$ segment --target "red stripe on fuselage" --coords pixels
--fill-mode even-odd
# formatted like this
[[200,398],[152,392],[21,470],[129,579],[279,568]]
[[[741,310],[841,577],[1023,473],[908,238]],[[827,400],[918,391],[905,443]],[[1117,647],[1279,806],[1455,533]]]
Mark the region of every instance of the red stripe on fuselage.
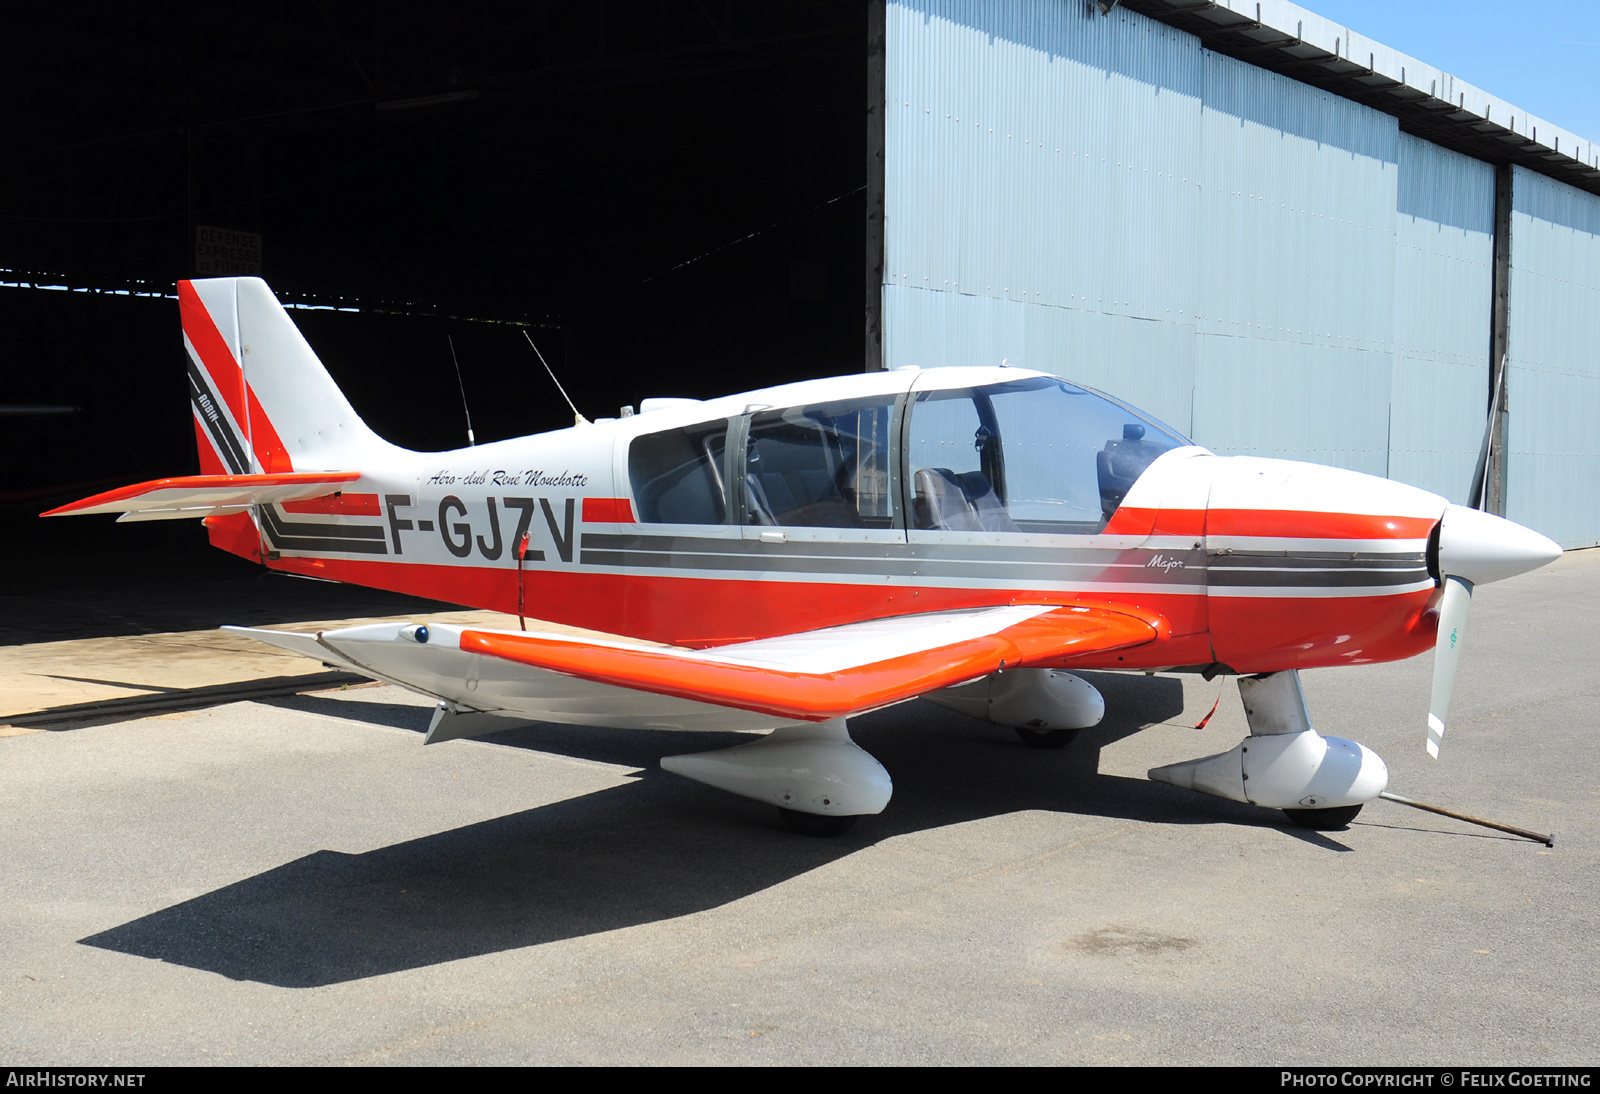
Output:
[[1109,535],[1135,535],[1139,534],[1201,537],[1205,534],[1207,514],[1205,509],[1156,509],[1121,506],[1113,515],[1103,533]]
[[282,503],[281,507],[285,512],[300,514],[325,514],[349,516],[382,516],[383,511],[377,494],[342,493],[309,500]]
[[[796,582],[777,574],[755,579],[529,570],[524,580],[528,616],[684,646],[703,647],[788,634],[882,617],[1011,603],[1080,603],[1158,613],[1172,622],[1157,642],[1136,650],[1058,659],[1061,668],[1151,668],[1221,662],[1244,673],[1393,660],[1412,656],[1432,646],[1433,634],[1420,624],[1434,591],[1364,595],[1218,597],[1158,592],[1111,593],[1101,588],[1080,594],[975,588],[913,587],[891,582]],[[1307,539],[1415,540],[1425,538],[1434,522],[1424,518],[1297,511],[1180,509],[1140,513],[1128,519],[1133,528],[1150,519],[1153,534],[1199,537],[1203,534]],[[510,569],[364,560],[285,558],[274,567],[511,613],[517,605],[517,575]]]
[[1408,540],[1427,539],[1438,518],[1357,514],[1314,511],[1248,509],[1210,509],[1205,512],[1205,532],[1212,536],[1253,536],[1283,538],[1326,539],[1393,539]]
[[1103,532],[1108,535],[1141,534],[1184,536],[1249,536],[1315,539],[1427,539],[1437,519],[1428,518],[1289,510],[1246,509],[1144,509],[1124,507],[1119,508]]
[[587,522],[610,523],[635,523],[629,499],[623,498],[607,498],[585,497],[582,502],[582,521]]
[[[1434,638],[1423,619],[1434,591],[1355,597],[1213,598],[1147,593],[1128,597],[968,589],[892,587],[858,584],[600,574],[565,571],[527,571],[526,614],[536,618],[699,649],[897,615],[1014,603],[1085,603],[1127,612],[1179,617],[1193,611],[1196,599],[1210,599],[1211,632],[1173,635],[1131,650],[1056,658],[1051,665],[1070,668],[1157,668],[1219,661],[1242,673],[1399,660],[1430,649]],[[516,606],[516,571],[507,569],[380,561],[286,557],[271,567],[513,614]]]
[[[698,649],[892,616],[1008,604],[1087,604],[1149,619],[1161,635],[1155,642],[1121,653],[1068,656],[1058,662],[1079,667],[1138,668],[1208,663],[1213,659],[1206,634],[1173,635],[1167,619],[1193,610],[1196,596],[1144,594],[1124,602],[1104,596],[975,589],[884,587],[879,585],[765,580],[696,578],[530,570],[526,572],[526,614],[535,618]],[[269,563],[273,568],[513,614],[518,600],[515,569],[325,558],[286,557]]]
[[1203,536],[1206,530],[1207,511],[1203,509],[1166,509],[1157,511],[1152,527],[1152,534],[1157,535],[1191,536],[1196,537]]
[[1151,533],[1158,510],[1139,508],[1122,506],[1117,509],[1104,529],[1102,534],[1111,535],[1147,535]]

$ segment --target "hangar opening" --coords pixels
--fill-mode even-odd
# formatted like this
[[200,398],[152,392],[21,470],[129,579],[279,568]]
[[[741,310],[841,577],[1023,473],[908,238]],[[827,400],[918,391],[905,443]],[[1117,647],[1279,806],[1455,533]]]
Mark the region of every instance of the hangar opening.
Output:
[[[10,121],[0,202],[0,404],[5,404],[5,513],[27,539],[83,534],[36,518],[49,505],[116,484],[197,470],[173,282],[204,272],[261,274],[278,294],[364,418],[394,443],[425,450],[465,443],[464,396],[478,442],[568,426],[573,416],[540,365],[530,337],[585,415],[598,418],[649,396],[705,397],[750,385],[861,369],[865,8],[832,0],[610,0],[606,3],[423,4],[261,6],[177,5],[142,13],[92,0],[0,15],[7,40],[30,44],[4,74]],[[188,528],[118,529],[130,539],[199,546],[205,537]]]

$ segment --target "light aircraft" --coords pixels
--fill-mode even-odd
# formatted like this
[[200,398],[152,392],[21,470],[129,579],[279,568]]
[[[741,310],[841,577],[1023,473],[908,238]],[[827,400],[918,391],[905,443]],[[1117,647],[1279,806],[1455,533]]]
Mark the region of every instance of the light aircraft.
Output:
[[1437,646],[1426,748],[1437,757],[1472,587],[1549,564],[1562,550],[1537,532],[1407,485],[1322,465],[1212,454],[1136,408],[1051,375],[1011,367],[912,368],[809,381],[711,400],[649,399],[633,414],[527,437],[428,454],[391,446],[364,425],[262,280],[227,278],[178,283],[201,475],[129,485],[44,514],[122,513],[122,521],[202,517],[214,545],[279,571],[371,586],[603,632],[617,637],[414,623],[359,626],[310,634],[228,629],[437,700],[426,743],[491,733],[517,720],[670,730],[769,731],[749,744],[663,759],[664,769],[779,807],[790,828],[827,836],[888,805],[890,775],[848,736],[848,717],[918,697],[1015,729],[1029,745],[1059,746],[1103,716],[1102,696],[1071,669],[1172,671],[1237,676],[1250,735],[1230,752],[1151,770],[1151,778],[1274,809],[1311,828],[1340,828],[1387,787],[1387,766],[1366,746],[1315,732],[1298,670],[1402,659]]

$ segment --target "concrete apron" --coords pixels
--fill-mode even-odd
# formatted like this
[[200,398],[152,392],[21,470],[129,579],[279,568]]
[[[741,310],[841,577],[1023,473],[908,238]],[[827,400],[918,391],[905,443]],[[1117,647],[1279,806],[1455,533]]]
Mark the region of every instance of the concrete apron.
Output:
[[[85,720],[105,720],[258,697],[360,685],[366,679],[349,673],[328,671],[315,662],[237,635],[211,629],[69,640],[0,647],[0,736],[12,736]],[[517,617],[488,611],[451,611],[447,612],[302,622],[272,628],[307,633],[369,623],[414,620],[501,629],[518,629]],[[529,618],[529,630],[586,635],[597,633]]]

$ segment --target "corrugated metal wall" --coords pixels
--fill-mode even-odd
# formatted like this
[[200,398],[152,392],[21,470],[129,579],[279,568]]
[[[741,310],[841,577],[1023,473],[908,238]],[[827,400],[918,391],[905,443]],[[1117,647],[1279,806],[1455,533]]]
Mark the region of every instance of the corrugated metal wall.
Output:
[[1393,225],[1398,173],[1396,121],[1335,96],[1229,58],[1204,51],[1201,299],[1200,344],[1195,397],[1195,438],[1222,454],[1247,454],[1309,460],[1382,475],[1386,470],[1393,308]]
[[1012,362],[1057,372],[1121,395],[1187,432],[1192,424],[1196,308],[1199,300],[1202,145],[1200,119],[1203,54],[1192,36],[1114,11],[1112,21],[1065,20],[1052,0],[1021,0],[1015,3],[895,4],[887,8],[884,353],[887,366]]
[[[1195,38],[1119,8],[1104,18],[1078,0],[892,0],[887,4],[884,361],[886,366],[1014,362],[1098,386],[1152,412],[1219,452],[1297,458],[1395,477],[1464,501],[1482,431],[1488,380],[1494,181],[1490,166],[1400,133],[1393,117],[1201,48]],[[1518,216],[1529,223],[1514,256],[1512,331],[1529,312],[1569,312],[1560,331],[1513,342],[1510,500],[1537,528],[1558,534],[1533,482],[1589,483],[1591,502],[1559,528],[1600,540],[1600,446],[1582,443],[1579,421],[1595,422],[1600,378],[1593,366],[1600,320],[1595,259],[1597,200],[1538,176],[1518,174]],[[1572,428],[1522,437],[1535,405],[1570,409]],[[1522,304],[1518,286],[1564,276],[1560,300]],[[1537,236],[1540,249],[1520,252],[1522,239]]]
[[1399,134],[1400,168],[1395,221],[1394,331],[1388,476],[1443,494],[1454,502],[1465,503],[1485,427],[1489,384],[1494,202],[1494,169],[1489,165],[1406,134]]
[[1508,358],[1507,517],[1543,531],[1567,547],[1600,545],[1595,513],[1600,503],[1600,198],[1518,167],[1513,177]]

